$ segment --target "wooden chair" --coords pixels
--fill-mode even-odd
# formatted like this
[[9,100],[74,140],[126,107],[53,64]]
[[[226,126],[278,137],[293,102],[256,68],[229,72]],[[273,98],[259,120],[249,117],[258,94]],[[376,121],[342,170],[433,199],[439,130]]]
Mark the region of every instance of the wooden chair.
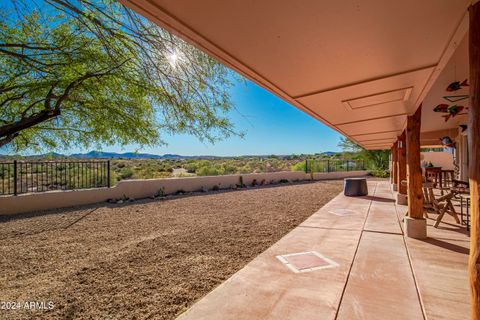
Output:
[[441,168],[439,167],[429,167],[425,168],[425,178],[427,182],[429,182],[433,183],[433,187],[437,187],[439,183],[441,172]]
[[423,185],[423,196],[424,202],[423,200],[424,213],[424,217],[428,219],[429,218],[428,214],[428,210],[434,210],[434,209],[431,197],[430,199],[430,194],[428,190],[428,188],[432,188],[433,187],[431,182],[424,182]]
[[441,170],[442,179],[442,185],[441,187],[445,188],[449,188],[453,187],[454,175],[454,170],[450,170],[450,169],[448,170]]
[[468,188],[469,186],[469,182],[455,179],[452,179],[452,186],[455,187],[461,187]]
[[433,209],[434,212],[438,214],[434,227],[437,228],[446,213],[452,216],[455,220],[457,224],[461,223],[451,201],[454,195],[455,194],[451,192],[436,199],[433,189],[433,185],[430,183],[425,183],[423,188],[424,192],[424,207],[429,209]]

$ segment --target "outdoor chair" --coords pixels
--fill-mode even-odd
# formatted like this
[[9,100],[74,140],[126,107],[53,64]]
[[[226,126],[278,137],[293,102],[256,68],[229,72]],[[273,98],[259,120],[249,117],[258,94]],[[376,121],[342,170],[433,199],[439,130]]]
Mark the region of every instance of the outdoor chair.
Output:
[[428,210],[434,210],[432,198],[431,200],[430,195],[428,188],[432,187],[432,183],[428,182],[424,182],[423,185],[423,196],[424,202],[423,200],[424,213],[424,217],[428,219],[429,218],[428,214]]
[[452,186],[456,188],[461,187],[468,188],[469,186],[469,182],[455,179],[452,179]]
[[469,187],[469,182],[464,181],[455,179],[452,179],[452,186],[451,191],[453,191],[455,195],[454,196],[455,200],[460,200],[459,194],[464,193],[468,193]]
[[435,222],[434,227],[437,228],[446,213],[452,216],[459,225],[460,221],[451,200],[455,194],[451,192],[438,198],[434,195],[433,186],[431,183],[425,183],[423,187],[424,195],[424,208],[428,209],[432,209],[438,215]]

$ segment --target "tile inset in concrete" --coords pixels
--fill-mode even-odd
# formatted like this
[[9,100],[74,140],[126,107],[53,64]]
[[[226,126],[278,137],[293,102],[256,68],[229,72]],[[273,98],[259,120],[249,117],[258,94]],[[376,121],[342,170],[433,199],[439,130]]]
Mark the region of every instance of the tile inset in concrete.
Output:
[[314,251],[304,252],[277,256],[277,258],[291,270],[296,273],[301,273],[334,267],[339,265],[335,262]]

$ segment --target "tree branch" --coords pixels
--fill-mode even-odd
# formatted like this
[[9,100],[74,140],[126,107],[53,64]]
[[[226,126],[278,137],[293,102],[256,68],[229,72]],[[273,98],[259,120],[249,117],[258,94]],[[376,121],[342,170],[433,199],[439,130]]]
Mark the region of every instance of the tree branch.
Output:
[[21,120],[11,123],[5,125],[0,127],[0,138],[1,138],[13,136],[10,141],[16,137],[20,131],[27,129],[52,118],[56,117],[61,114],[59,109],[51,109],[49,110],[42,110],[30,116],[26,117]]
[[16,138],[19,134],[20,133],[14,133],[16,134],[9,135],[1,139],[0,140],[0,148],[8,144]]

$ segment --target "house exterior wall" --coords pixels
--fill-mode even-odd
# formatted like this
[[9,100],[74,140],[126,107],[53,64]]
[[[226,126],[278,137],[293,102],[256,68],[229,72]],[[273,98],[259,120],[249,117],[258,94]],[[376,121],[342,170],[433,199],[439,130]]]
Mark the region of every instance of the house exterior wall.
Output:
[[444,169],[449,170],[453,170],[454,168],[454,161],[453,154],[452,154],[448,152],[421,152],[421,161],[424,162],[431,162],[434,166],[441,167]]
[[[160,193],[166,195],[175,193],[181,190],[185,192],[195,192],[204,189],[211,190],[215,185],[220,189],[229,189],[240,184],[240,176],[246,186],[252,185],[254,178],[259,185],[264,179],[264,184],[271,184],[278,183],[282,178],[291,181],[311,180],[311,175],[303,172],[282,172],[236,175],[193,177],[137,180],[127,180],[121,181],[115,186],[111,188],[103,188],[46,192],[23,194],[16,196],[0,196],[0,215],[6,215],[38,211],[104,202],[110,199],[121,199],[125,197],[137,199],[150,197]],[[313,180],[320,180],[341,179],[347,177],[357,177],[367,175],[368,171],[349,171],[346,172],[314,173]]]

